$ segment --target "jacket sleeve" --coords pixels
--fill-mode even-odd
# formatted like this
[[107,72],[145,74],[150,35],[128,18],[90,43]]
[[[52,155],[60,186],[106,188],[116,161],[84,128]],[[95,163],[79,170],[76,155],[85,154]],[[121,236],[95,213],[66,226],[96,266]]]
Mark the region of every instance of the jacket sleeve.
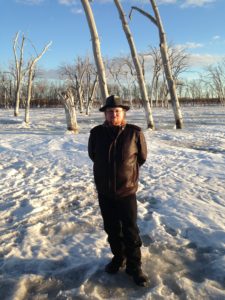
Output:
[[94,161],[94,137],[92,132],[91,132],[89,137],[88,146],[88,154],[91,160]]
[[140,166],[143,165],[147,158],[147,147],[145,137],[142,131],[139,132],[138,147],[138,162]]

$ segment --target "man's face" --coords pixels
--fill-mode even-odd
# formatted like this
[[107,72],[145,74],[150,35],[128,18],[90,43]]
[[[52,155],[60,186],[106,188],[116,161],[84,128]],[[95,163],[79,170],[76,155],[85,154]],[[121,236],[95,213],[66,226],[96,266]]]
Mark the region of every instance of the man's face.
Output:
[[114,126],[120,126],[123,122],[125,115],[125,111],[120,107],[117,107],[113,108],[107,108],[105,112],[105,115],[106,121],[110,124]]

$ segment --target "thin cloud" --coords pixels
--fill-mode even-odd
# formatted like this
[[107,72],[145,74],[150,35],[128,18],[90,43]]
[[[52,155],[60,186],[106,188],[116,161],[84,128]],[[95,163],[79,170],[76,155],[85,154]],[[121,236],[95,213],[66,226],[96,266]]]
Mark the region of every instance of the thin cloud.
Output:
[[108,3],[113,1],[111,0],[97,0],[96,2],[102,3],[103,4]]
[[75,0],[58,0],[58,2],[59,4],[69,6],[74,5],[78,2]]
[[77,8],[78,4],[77,0],[58,0],[58,2],[60,5],[64,5],[70,7],[71,7],[70,12],[73,14],[78,15],[83,14],[83,9],[82,9],[78,7]]
[[[161,4],[173,4],[177,2],[177,0],[160,0],[156,3]],[[148,2],[149,2],[149,1],[148,0]]]
[[214,35],[212,39],[215,40],[220,40],[222,38],[218,35],[215,35],[215,37]]
[[83,14],[83,10],[81,9],[76,8],[72,8],[71,11],[73,14]]
[[181,4],[182,9],[183,8],[192,7],[202,7],[208,4],[215,2],[217,0],[185,0],[183,4]]
[[16,3],[27,5],[37,5],[41,4],[44,0],[16,0]]
[[189,57],[189,65],[192,67],[203,67],[214,64],[220,62],[224,59],[224,56],[215,55],[205,54],[191,54]]
[[[158,0],[157,3],[158,5],[167,4],[179,4],[181,1],[180,7],[184,8],[191,7],[201,7],[207,4],[215,2],[217,0],[184,0],[180,1],[176,0]],[[80,2],[77,0],[58,0],[59,4],[66,5],[68,6],[77,4]],[[149,5],[149,0],[123,0],[123,2],[136,3],[140,4],[144,4],[148,3]],[[109,3],[114,1],[112,0],[95,0],[95,2],[97,2],[101,4],[104,4]]]
[[[148,4],[151,2],[148,0],[126,0],[126,1],[124,0],[124,2],[131,2],[133,5],[133,3],[140,4]],[[177,0],[158,0],[157,3],[158,5],[163,4],[173,4],[177,3]],[[96,0],[96,1],[104,3],[102,2],[111,2],[114,0]]]
[[178,48],[193,49],[200,48],[204,47],[204,44],[200,43],[191,42],[187,42],[184,44],[178,44],[177,46]]
[[[176,4],[183,8],[194,7],[202,7],[210,3],[212,3],[216,1],[217,0],[158,0],[156,1],[158,5],[169,4]],[[149,0],[123,0],[126,2],[138,3],[138,4],[142,3],[143,4],[149,4]],[[98,2],[108,2],[111,0],[95,0]],[[112,3],[112,0],[111,1]]]
[[39,74],[40,78],[44,79],[53,80],[60,80],[61,78],[61,77],[60,73],[58,69],[45,69],[40,68],[39,70]]

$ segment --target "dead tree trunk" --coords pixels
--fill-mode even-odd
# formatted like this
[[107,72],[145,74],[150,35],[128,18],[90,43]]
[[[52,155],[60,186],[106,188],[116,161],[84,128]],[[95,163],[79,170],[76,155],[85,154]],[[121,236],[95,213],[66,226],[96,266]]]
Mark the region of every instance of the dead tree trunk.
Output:
[[90,108],[93,102],[93,99],[95,92],[98,82],[98,76],[97,73],[91,90],[89,97],[88,96],[88,100],[86,110],[86,115],[89,115],[90,111]]
[[79,80],[78,77],[75,73],[74,77],[75,75],[76,85],[76,95],[78,100],[78,104],[80,112],[81,113],[83,113],[83,91],[82,82],[84,74],[84,72]]
[[34,74],[35,66],[38,61],[44,54],[50,46],[51,45],[51,41],[48,45],[46,45],[42,52],[34,59],[30,61],[28,68],[29,71],[28,76],[28,81],[27,96],[25,108],[25,123],[27,124],[29,123],[30,101],[31,101],[32,89]]
[[153,98],[156,108],[158,105],[158,91],[159,77],[161,72],[162,66],[161,59],[161,55],[158,49],[152,48],[150,54],[153,60],[153,72],[151,86],[150,91],[151,89],[151,98],[150,96],[151,102],[151,106],[153,106]]
[[[24,47],[25,37],[23,34],[22,38],[20,47],[18,44],[19,33],[18,31],[14,40],[13,47],[14,56],[15,60],[16,84],[15,101],[14,112],[14,116],[18,116],[19,115],[20,97],[21,87],[23,79],[26,73],[26,71],[27,70],[23,69],[23,61]],[[17,47],[19,50],[19,57],[18,59],[17,52]]]
[[160,49],[163,65],[166,78],[171,99],[175,120],[176,126],[177,129],[181,129],[183,126],[183,120],[178,97],[176,91],[176,86],[175,81],[173,77],[169,60],[168,49],[166,38],[166,36],[162,23],[158,9],[157,4],[156,6],[155,0],[150,0],[152,8],[154,12],[155,17],[152,16],[139,8],[135,7],[131,8],[134,9],[138,11],[150,19],[157,27],[159,31],[160,47]]
[[32,92],[32,84],[34,76],[34,71],[32,67],[32,65],[29,70],[28,77],[28,82],[27,93],[27,97],[25,107],[25,120],[24,120],[26,124],[29,124],[30,116],[30,104]]
[[75,133],[78,133],[78,127],[76,113],[74,101],[74,97],[72,92],[71,89],[68,89],[67,91],[59,93],[58,94],[63,103],[65,111],[67,127],[67,130],[72,131]]
[[108,97],[108,91],[107,84],[106,80],[105,69],[101,53],[100,44],[100,43],[96,26],[95,21],[91,7],[89,3],[89,0],[81,0],[86,16],[88,23],[92,40],[92,46],[96,65],[98,74],[99,84],[102,98],[104,103],[106,98]]
[[114,2],[118,10],[120,18],[122,23],[123,29],[127,39],[130,49],[133,61],[136,71],[140,90],[142,102],[145,110],[146,119],[147,123],[147,128],[155,129],[154,128],[154,123],[151,109],[149,101],[146,87],[143,73],[139,60],[134,41],[124,13],[121,5],[119,0],[114,0]]

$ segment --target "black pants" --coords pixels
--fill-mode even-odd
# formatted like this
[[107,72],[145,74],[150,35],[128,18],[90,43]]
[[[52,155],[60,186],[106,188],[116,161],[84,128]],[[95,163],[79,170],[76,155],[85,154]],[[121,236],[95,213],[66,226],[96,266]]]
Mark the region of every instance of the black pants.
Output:
[[126,197],[120,198],[113,198],[103,195],[99,194],[99,203],[103,220],[104,225],[104,229],[108,236],[108,241],[113,255],[119,259],[126,258],[127,262],[127,268],[135,269],[141,265],[141,253],[140,248],[142,244],[139,234],[139,230],[137,224],[137,203],[135,194]]

